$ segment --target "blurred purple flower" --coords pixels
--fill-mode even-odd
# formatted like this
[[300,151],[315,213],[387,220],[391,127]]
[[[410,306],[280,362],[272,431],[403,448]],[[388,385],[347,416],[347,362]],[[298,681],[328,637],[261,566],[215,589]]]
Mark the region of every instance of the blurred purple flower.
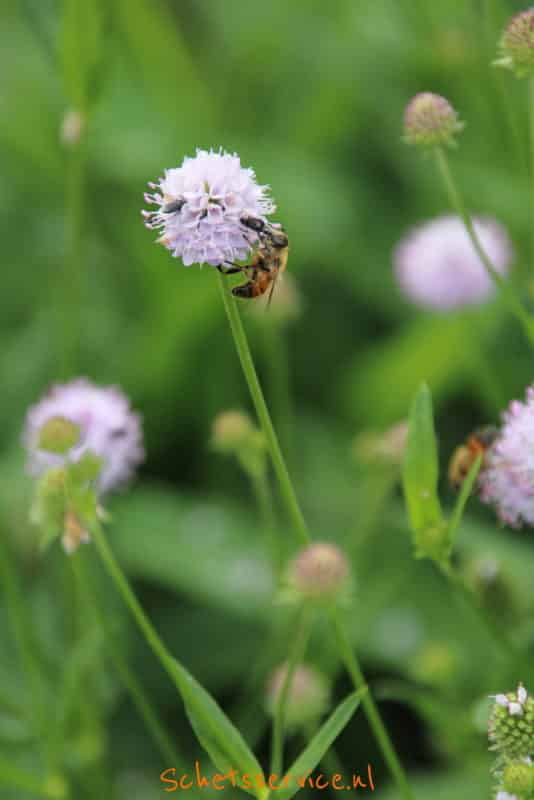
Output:
[[[472,244],[460,218],[452,215],[445,215],[430,221],[412,230],[400,241],[394,252],[394,269],[397,280],[402,291],[409,300],[423,308],[444,311],[484,302],[494,293],[494,285]],[[505,229],[493,219],[475,218],[473,224],[482,247],[497,271],[502,275],[506,274],[513,255],[512,247]]]
[[247,258],[257,238],[255,233],[241,223],[241,216],[248,215],[263,219],[275,210],[275,205],[267,196],[268,187],[257,184],[255,174],[252,169],[242,167],[238,156],[222,152],[197,150],[196,157],[186,157],[181,167],[166,170],[164,177],[149,185],[153,192],[145,194],[145,202],[158,206],[157,211],[143,211],[146,227],[161,231],[159,241],[186,265],[207,263],[214,266],[233,261]]
[[512,401],[507,411],[503,415],[503,425],[500,435],[487,453],[484,468],[479,477],[479,483],[483,502],[494,505],[501,520],[513,527],[520,527],[524,523],[534,526],[534,385],[527,389],[526,402]]
[[60,417],[79,425],[81,432],[80,440],[67,455],[68,460],[76,462],[88,451],[104,461],[97,483],[98,493],[103,494],[127,481],[132,475],[136,467],[144,458],[140,416],[132,411],[127,398],[118,387],[99,387],[82,377],[66,384],[53,386],[47,394],[28,411],[22,440],[28,452],[27,471],[34,476],[38,476],[51,467],[61,465],[66,458],[38,448],[41,427],[51,419]]

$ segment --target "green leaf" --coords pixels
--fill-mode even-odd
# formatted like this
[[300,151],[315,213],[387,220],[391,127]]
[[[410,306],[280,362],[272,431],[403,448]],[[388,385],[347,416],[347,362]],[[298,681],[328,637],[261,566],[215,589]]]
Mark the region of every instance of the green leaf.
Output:
[[240,733],[211,696],[179,662],[172,658],[170,666],[183,699],[187,714],[198,740],[210,757],[217,768],[226,774],[233,770],[240,774],[237,776],[238,784],[245,790],[261,799],[266,794],[264,789],[246,788],[239,780],[239,776],[247,775],[251,777],[251,785],[255,784],[255,776],[260,776],[264,779],[262,768]]
[[330,747],[348,723],[358,707],[362,697],[368,689],[364,687],[358,691],[351,694],[343,701],[338,706],[328,719],[322,726],[305,749],[292,765],[286,774],[284,781],[290,777],[291,781],[287,787],[278,789],[275,793],[277,800],[290,800],[303,787],[298,782],[311,773],[317,766]]
[[417,555],[430,557],[441,561],[446,555],[447,533],[437,492],[437,486],[439,474],[437,442],[434,427],[431,393],[424,383],[417,393],[413,403],[409,424],[409,434],[403,468],[403,487],[408,513],[416,547]]
[[449,522],[448,533],[449,542],[452,547],[459,526],[462,520],[466,504],[470,496],[481,467],[484,455],[480,454],[471,466],[467,475],[463,481],[461,487],[454,509]]

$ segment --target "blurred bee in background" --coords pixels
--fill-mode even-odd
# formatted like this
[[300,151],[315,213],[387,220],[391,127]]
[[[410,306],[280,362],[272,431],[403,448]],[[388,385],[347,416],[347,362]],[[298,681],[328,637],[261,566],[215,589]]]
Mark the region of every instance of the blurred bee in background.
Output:
[[448,474],[450,484],[457,489],[462,484],[479,455],[483,457],[482,466],[484,463],[484,458],[486,453],[495,441],[498,435],[498,428],[494,426],[487,426],[477,429],[470,435],[465,443],[456,448],[450,460]]
[[251,262],[242,266],[234,264],[229,268],[217,267],[225,275],[243,272],[249,279],[243,284],[233,287],[232,292],[234,296],[244,299],[253,299],[264,295],[268,292],[268,306],[271,301],[278,277],[285,271],[288,259],[289,242],[288,237],[282,227],[274,226],[256,217],[250,216],[242,216],[241,223],[256,233],[259,239],[259,244]]

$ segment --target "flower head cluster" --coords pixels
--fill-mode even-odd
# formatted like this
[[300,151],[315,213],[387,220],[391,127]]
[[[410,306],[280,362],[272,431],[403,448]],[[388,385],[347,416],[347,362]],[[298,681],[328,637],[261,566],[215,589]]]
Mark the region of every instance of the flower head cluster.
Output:
[[509,22],[500,40],[500,57],[494,64],[513,70],[518,77],[525,77],[534,72],[534,6],[515,15]]
[[268,187],[257,184],[254,170],[242,167],[239,157],[225,152],[197,150],[196,157],[186,157],[180,167],[168,169],[158,182],[149,184],[153,191],[145,195],[146,202],[158,207],[155,211],[143,211],[146,227],[160,231],[159,241],[186,265],[206,263],[215,266],[236,260],[247,258],[258,236],[241,222],[243,216],[252,216],[263,220],[275,210],[275,205],[267,196]]
[[[327,710],[330,700],[330,685],[325,676],[313,667],[301,664],[296,667],[291,680],[286,705],[286,722],[288,726],[294,728],[315,721]],[[282,664],[272,673],[267,684],[266,705],[268,712],[274,715],[287,677],[287,664]]]
[[523,685],[520,683],[516,691],[505,694],[499,694],[494,697],[494,703],[489,724],[489,736],[493,750],[498,751],[505,759],[530,759],[534,751],[534,698],[530,696]]
[[502,521],[514,527],[520,527],[524,523],[534,526],[534,385],[527,389],[526,402],[513,401],[503,415],[503,426],[497,439],[486,455],[484,468],[479,477],[480,492],[482,501],[495,506]]
[[415,95],[406,107],[404,114],[404,139],[409,144],[431,147],[454,144],[454,135],[465,127],[458,117],[457,113],[448,100],[437,94],[429,92],[422,92]]
[[299,599],[319,603],[328,603],[341,598],[350,590],[350,568],[348,560],[343,552],[334,544],[327,542],[315,542],[303,549],[289,565],[287,579],[290,592],[294,593]]
[[[437,218],[411,231],[403,238],[394,251],[394,269],[399,286],[408,299],[423,308],[446,311],[484,302],[494,293],[494,285],[472,244],[460,218],[452,215],[445,215]],[[506,274],[512,258],[512,248],[505,229],[494,220],[479,218],[473,222],[476,233],[483,248],[497,271],[502,275]]]
[[[61,466],[65,461],[78,462],[88,451],[102,461],[102,466],[96,482],[99,494],[104,494],[127,481],[144,456],[140,416],[131,410],[128,400],[119,388],[96,386],[83,377],[66,384],[53,386],[48,394],[28,411],[23,437],[23,441],[28,453],[27,469],[32,476],[39,476],[51,468]],[[69,424],[76,426],[78,432],[74,445],[63,454],[56,451],[49,445],[43,448],[43,436],[50,438],[52,432],[63,441],[69,432]]]

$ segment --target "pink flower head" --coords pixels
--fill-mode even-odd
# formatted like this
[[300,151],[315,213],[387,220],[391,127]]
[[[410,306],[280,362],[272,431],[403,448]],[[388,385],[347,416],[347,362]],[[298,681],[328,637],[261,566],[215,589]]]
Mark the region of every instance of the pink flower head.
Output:
[[520,527],[523,523],[534,526],[534,385],[527,389],[526,402],[512,401],[503,415],[503,426],[499,436],[488,452],[485,461],[485,466],[479,477],[479,483],[483,502],[494,505],[501,520],[513,527]]
[[[460,218],[452,215],[439,217],[414,229],[403,238],[394,251],[394,270],[399,285],[403,293],[410,301],[426,309],[448,311],[465,306],[485,302],[494,293],[494,285],[472,244]],[[474,220],[474,228],[484,250],[497,271],[502,275],[506,274],[512,258],[512,248],[505,229],[494,220],[479,218]]]
[[198,150],[195,157],[186,157],[180,167],[168,169],[158,183],[148,184],[154,192],[145,194],[146,202],[158,207],[154,212],[143,211],[146,227],[160,231],[160,242],[186,265],[207,263],[214,266],[233,261],[247,258],[257,239],[256,233],[241,223],[242,216],[252,216],[265,221],[266,216],[275,210],[275,205],[267,196],[268,187],[257,184],[253,169],[241,167],[240,157],[222,152]]
[[98,493],[103,494],[127,481],[144,457],[140,416],[131,410],[128,399],[118,387],[99,387],[82,377],[66,384],[53,386],[49,392],[28,411],[23,436],[23,441],[28,453],[27,470],[32,476],[38,476],[51,467],[63,464],[65,457],[40,449],[39,444],[40,431],[45,423],[54,418],[65,418],[80,427],[80,439],[67,455],[68,461],[78,461],[85,453],[90,452],[102,460],[103,464],[97,483]]

